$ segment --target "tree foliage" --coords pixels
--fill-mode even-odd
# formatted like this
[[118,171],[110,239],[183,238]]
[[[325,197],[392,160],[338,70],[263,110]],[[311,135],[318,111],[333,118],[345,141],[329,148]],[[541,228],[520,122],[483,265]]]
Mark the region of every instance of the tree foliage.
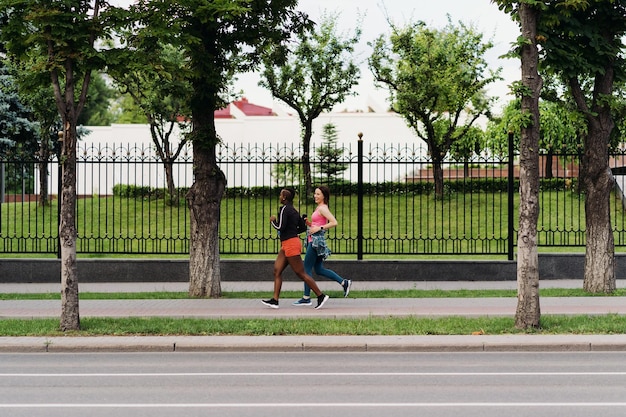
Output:
[[[522,31],[514,52],[522,52],[522,80],[516,86],[522,100],[531,98],[536,100],[528,81],[536,77],[524,72],[524,51],[529,51],[529,46],[542,45],[540,58],[529,59],[527,64],[535,67],[540,66],[547,74],[556,76],[568,87],[571,99],[585,119],[586,125],[581,163],[581,182],[585,191],[586,247],[584,287],[587,291],[609,293],[615,289],[615,264],[613,235],[609,199],[614,183],[608,164],[608,151],[614,124],[612,112],[617,108],[613,94],[614,83],[624,80],[623,38],[626,31],[626,3],[622,0],[561,0],[557,1],[537,0],[495,0],[499,7],[521,23]],[[536,270],[532,261],[522,265],[518,262],[518,313],[516,317],[516,325],[538,324],[537,313],[528,315],[520,314],[520,306],[524,305],[526,313],[539,308],[532,306],[538,284],[538,278],[528,272]],[[536,200],[531,193],[524,194],[521,186],[520,211],[520,237],[522,237],[522,215],[526,216],[525,224],[536,227],[536,220],[529,215],[529,211],[536,212]],[[525,247],[520,244],[520,258],[530,259],[527,253],[521,253]],[[520,152],[520,168],[522,159],[529,150],[523,148]],[[530,17],[532,24],[525,27],[525,17]],[[526,236],[527,240],[531,241],[532,236]]]
[[[540,100],[539,104],[540,116],[540,129],[539,146],[541,151],[545,153],[556,152],[563,154],[577,155],[582,147],[582,137],[586,132],[586,124],[578,111],[566,102]],[[489,121],[487,125],[487,146],[495,155],[505,155],[508,151],[508,133],[513,132],[515,150],[519,152],[520,136],[521,128],[527,123],[525,115],[521,110],[521,99],[511,100],[504,108],[502,114]]]
[[62,330],[78,330],[80,326],[78,299],[78,278],[76,260],[76,148],[78,119],[85,105],[92,72],[104,68],[107,57],[107,50],[98,47],[97,41],[107,41],[116,23],[116,9],[103,0],[84,1],[66,0],[0,0],[0,19],[3,24],[0,33],[0,40],[12,62],[21,64],[27,75],[23,85],[30,85],[33,90],[52,85],[56,107],[62,120],[63,143],[60,161],[63,167],[61,197],[61,211],[59,228],[61,260],[61,284],[62,302],[60,326]]
[[391,25],[392,33],[388,36],[382,35],[372,44],[373,52],[369,60],[369,66],[373,73],[377,84],[386,87],[389,91],[393,109],[399,113],[422,140],[426,142],[433,164],[437,196],[443,196],[443,174],[441,165],[455,141],[461,140],[480,116],[489,114],[491,100],[486,96],[485,87],[499,79],[499,70],[489,70],[484,54],[493,46],[491,42],[483,42],[483,35],[474,28],[461,23],[457,27],[450,22],[441,29],[429,29],[423,21],[401,27]]
[[538,39],[542,42],[545,53],[541,61],[543,68],[559,77],[568,88],[573,101],[586,120],[587,132],[584,136],[584,142],[580,173],[582,186],[585,192],[586,236],[587,240],[585,266],[584,288],[590,292],[610,293],[616,288],[615,279],[614,239],[611,224],[610,195],[615,183],[608,166],[608,152],[615,123],[614,112],[616,99],[613,95],[615,83],[622,83],[626,78],[626,63],[624,55],[624,37],[626,33],[626,0],[607,0],[585,1],[562,0],[554,2],[547,2],[541,16]]
[[333,181],[337,179],[338,175],[348,169],[348,165],[339,161],[345,150],[337,147],[338,133],[336,126],[332,123],[328,123],[323,126],[323,131],[322,136],[323,142],[317,149],[317,153],[320,160],[320,164],[316,170],[320,176],[320,180],[328,184],[332,184]]
[[116,92],[107,82],[102,74],[98,72],[94,72],[91,77],[85,105],[78,119],[78,125],[93,126],[107,126],[111,124],[113,120],[113,115],[110,110],[112,102],[116,97]]
[[[171,45],[151,45],[146,49],[144,44],[133,45],[134,37],[128,36],[130,46],[126,52],[133,55],[115,65],[109,65],[108,73],[114,80],[120,92],[131,98],[135,107],[148,122],[152,141],[158,155],[164,166],[169,202],[176,204],[178,200],[172,165],[186,146],[187,140],[186,134],[189,129],[189,101],[192,94],[187,64],[182,50]],[[178,134],[173,136],[174,131]]]
[[226,184],[226,178],[216,161],[216,146],[220,142],[215,127],[214,112],[227,104],[227,99],[235,74],[255,69],[260,63],[262,53],[287,40],[310,23],[305,15],[296,11],[297,0],[276,0],[269,2],[262,0],[163,0],[158,1],[138,0],[130,9],[137,23],[130,33],[133,43],[147,51],[159,45],[170,45],[183,52],[187,80],[192,89],[189,102],[192,124],[192,130],[188,137],[193,142],[194,182],[186,197],[190,210],[190,296],[221,296],[218,236],[220,212],[220,203]]
[[5,158],[12,157],[17,157],[22,158],[30,156],[37,148],[37,143],[39,136],[39,127],[37,123],[33,121],[33,115],[31,109],[24,103],[19,94],[17,84],[15,78],[11,75],[7,66],[3,65],[0,60],[0,155]]
[[539,296],[539,274],[537,240],[537,225],[539,213],[539,153],[540,119],[539,101],[543,85],[543,80],[538,71],[539,53],[537,29],[542,6],[534,0],[511,1],[507,0],[496,0],[500,8],[511,15],[519,24],[520,33],[513,53],[521,59],[521,80],[512,87],[520,101],[519,123],[520,140],[519,151],[519,173],[520,181],[519,190],[520,194],[517,269],[517,304],[515,318],[515,327],[523,329],[539,327],[541,316]]
[[338,33],[337,20],[339,16],[326,14],[316,29],[296,34],[295,45],[292,49],[275,48],[267,51],[263,57],[264,70],[260,85],[269,89],[274,97],[282,101],[297,112],[300,121],[303,151],[302,161],[306,190],[306,195],[312,195],[313,191],[312,187],[310,161],[310,143],[313,132],[313,122],[323,111],[328,111],[354,93],[352,89],[357,84],[360,73],[359,67],[354,57],[354,47],[361,37],[361,30],[358,24],[352,35]]
[[[5,191],[16,194],[23,193],[32,193],[34,184],[34,172],[32,164],[20,164],[16,161],[29,160],[37,148],[39,136],[39,124],[33,121],[33,115],[31,110],[23,101],[19,95],[15,78],[9,73],[9,68],[0,62],[0,164],[4,169],[0,170],[0,205],[3,201]],[[9,160],[9,164],[4,163]]]

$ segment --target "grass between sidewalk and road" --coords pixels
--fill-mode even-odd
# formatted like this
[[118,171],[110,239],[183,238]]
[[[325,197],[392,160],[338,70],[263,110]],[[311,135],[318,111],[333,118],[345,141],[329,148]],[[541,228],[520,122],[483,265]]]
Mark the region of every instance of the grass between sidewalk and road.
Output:
[[[59,332],[59,319],[0,319],[0,336],[38,336],[43,337],[64,336],[194,335],[248,335],[252,336],[293,335],[460,335],[483,334],[497,335],[510,334],[622,334],[626,328],[626,317],[616,314],[571,316],[541,315],[541,329],[524,330],[514,329],[514,317],[479,317],[473,318],[453,316],[436,318],[408,317],[369,317],[365,319],[324,319],[308,318],[286,319],[219,319],[137,318],[81,318],[81,331],[73,332]],[[513,290],[373,290],[351,292],[351,297],[366,298],[383,298],[474,297],[515,297],[517,293]],[[188,299],[187,293],[171,292],[153,292],[149,293],[81,293],[81,299]],[[573,297],[592,296],[579,289],[564,289],[551,288],[539,290],[542,297]],[[46,299],[61,299],[58,293],[39,294],[0,294],[0,299],[7,300]],[[264,298],[268,294],[253,292],[230,292],[222,294],[224,298]],[[294,291],[284,291],[283,298],[298,298],[302,293]],[[612,296],[626,296],[626,289],[619,289]],[[328,292],[333,297],[341,297],[340,293]]]

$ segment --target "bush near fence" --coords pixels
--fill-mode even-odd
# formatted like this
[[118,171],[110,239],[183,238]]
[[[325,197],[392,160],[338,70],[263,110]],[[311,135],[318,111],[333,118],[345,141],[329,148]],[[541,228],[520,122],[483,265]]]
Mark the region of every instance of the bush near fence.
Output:
[[[430,195],[434,193],[434,183],[427,181],[414,181],[412,182],[386,182],[378,184],[363,184],[363,193],[369,195],[402,195],[406,194],[423,195]],[[471,179],[459,181],[444,181],[444,189],[450,193],[484,193],[507,192],[509,181],[505,178],[497,179]],[[167,189],[132,185],[116,184],[113,188],[113,194],[120,197],[146,199],[161,199],[167,195]],[[278,195],[282,187],[271,186],[267,187],[226,187],[223,198],[234,198],[238,197],[255,198],[272,198]],[[559,191],[576,190],[578,179],[572,179],[556,178],[548,179],[542,178],[540,182],[540,191]],[[348,183],[337,184],[333,183],[331,192],[335,195],[356,195],[358,191],[358,184]],[[186,187],[177,189],[178,196],[184,196],[190,188]],[[514,188],[519,189],[519,178],[514,181]],[[316,182],[317,185],[324,182]]]

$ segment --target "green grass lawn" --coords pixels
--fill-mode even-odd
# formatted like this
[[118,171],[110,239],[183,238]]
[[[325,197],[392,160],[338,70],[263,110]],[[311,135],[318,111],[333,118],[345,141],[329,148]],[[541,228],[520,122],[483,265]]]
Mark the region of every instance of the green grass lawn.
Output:
[[[432,195],[369,195],[364,197],[363,237],[366,254],[386,256],[453,255],[502,254],[506,252],[508,234],[507,219],[508,214],[507,193],[452,193],[437,201]],[[77,201],[78,254],[105,254],[184,255],[188,253],[189,213],[185,205],[167,205],[164,200],[150,200],[115,197],[87,197]],[[235,197],[222,199],[220,230],[221,245],[220,253],[231,256],[274,254],[278,248],[275,232],[268,224],[268,218],[278,210],[277,199]],[[36,203],[7,203],[0,205],[0,254],[30,254],[55,253],[57,230],[57,208],[55,199],[51,206],[42,206]],[[584,247],[584,199],[572,191],[543,191],[540,196],[541,211],[538,226],[539,247],[557,251],[564,247]],[[333,196],[331,207],[339,222],[339,227],[329,232],[334,254],[354,253],[357,231],[357,196]],[[613,199],[612,219],[615,230],[616,246],[626,245],[626,220],[619,199]],[[310,214],[314,207],[310,204],[296,202],[299,210]],[[518,198],[516,193],[514,211],[517,216]]]
[[478,331],[488,335],[519,334],[623,334],[626,327],[626,317],[614,314],[570,316],[543,315],[541,319],[541,329],[520,330],[514,328],[514,317],[483,317],[471,318],[454,316],[437,318],[399,317],[352,319],[325,319],[311,318],[301,319],[206,319],[148,318],[81,318],[81,331],[63,332],[59,331],[59,319],[10,319],[0,320],[0,335],[13,337],[22,336],[70,336],[187,335],[199,336],[204,335],[220,336],[227,335],[271,336],[282,335],[469,335]]
[[555,316],[543,315],[541,319],[541,329],[521,330],[515,329],[513,317],[482,317],[470,318],[458,316],[435,318],[401,317],[370,317],[363,319],[252,319],[226,319],[220,320],[163,318],[158,317],[146,318],[99,318],[89,317],[81,319],[81,330],[76,332],[60,332],[58,319],[0,320],[0,336],[148,336],[184,335],[189,336],[223,336],[230,335],[253,336],[304,335],[350,335],[357,336],[412,335],[468,335],[480,331],[487,335],[522,334],[623,334],[626,327],[626,317],[613,314],[587,316]]

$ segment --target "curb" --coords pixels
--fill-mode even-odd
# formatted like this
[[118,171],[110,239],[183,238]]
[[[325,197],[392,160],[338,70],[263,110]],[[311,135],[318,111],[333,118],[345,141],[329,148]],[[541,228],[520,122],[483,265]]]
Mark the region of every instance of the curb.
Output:
[[0,353],[11,353],[117,352],[295,352],[505,352],[626,351],[626,335],[481,335],[473,336],[450,336],[171,336],[67,337],[0,337]]

